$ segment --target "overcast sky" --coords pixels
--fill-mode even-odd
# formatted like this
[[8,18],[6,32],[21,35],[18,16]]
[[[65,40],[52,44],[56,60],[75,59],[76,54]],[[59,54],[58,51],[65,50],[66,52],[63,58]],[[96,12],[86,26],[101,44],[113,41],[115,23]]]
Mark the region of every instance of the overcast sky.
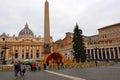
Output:
[[[76,23],[78,23],[80,29],[82,29],[84,35],[89,36],[93,35],[98,34],[98,29],[102,27],[120,22],[120,0],[47,0],[49,1],[50,15],[50,29],[51,33],[50,33],[54,40],[55,41],[59,39],[63,39],[65,35],[66,32],[73,32],[74,26],[75,28]],[[45,0],[0,0],[0,33],[1,35],[4,31],[6,34],[10,34],[8,35],[13,36],[13,34],[18,35],[21,29],[23,29],[27,21],[29,28],[33,31],[34,35],[39,36],[40,34],[42,38],[44,34],[44,4]]]

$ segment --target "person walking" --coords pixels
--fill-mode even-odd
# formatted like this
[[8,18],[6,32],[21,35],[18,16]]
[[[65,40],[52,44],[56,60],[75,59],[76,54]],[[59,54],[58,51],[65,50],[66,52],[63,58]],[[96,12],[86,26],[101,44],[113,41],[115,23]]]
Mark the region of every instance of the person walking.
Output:
[[19,63],[15,62],[14,67],[14,75],[16,79],[18,76],[18,70],[19,72],[18,64]]
[[35,63],[32,63],[32,71],[34,71],[35,73],[36,69]]
[[98,64],[98,63],[96,59],[95,64],[97,68]]
[[58,71],[60,68],[60,64],[61,63],[57,62],[57,67]]
[[46,69],[46,64],[44,62],[43,67],[45,71]]
[[20,76],[22,76],[21,66],[21,62],[19,60],[18,62],[18,74],[20,71]]
[[21,65],[22,76],[24,76],[24,75],[26,71],[26,67],[23,62]]
[[38,63],[37,66],[38,71],[40,71],[40,63]]
[[33,71],[32,66],[32,62],[30,65],[31,71]]

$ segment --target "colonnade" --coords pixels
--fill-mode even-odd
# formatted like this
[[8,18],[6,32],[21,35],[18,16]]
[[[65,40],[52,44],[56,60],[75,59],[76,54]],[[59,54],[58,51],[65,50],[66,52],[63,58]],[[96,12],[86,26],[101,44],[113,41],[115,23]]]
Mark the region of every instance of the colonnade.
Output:
[[86,49],[86,54],[90,55],[89,56],[89,59],[92,60],[109,60],[120,59],[120,46],[116,47],[105,47],[97,48],[93,49],[95,48]]

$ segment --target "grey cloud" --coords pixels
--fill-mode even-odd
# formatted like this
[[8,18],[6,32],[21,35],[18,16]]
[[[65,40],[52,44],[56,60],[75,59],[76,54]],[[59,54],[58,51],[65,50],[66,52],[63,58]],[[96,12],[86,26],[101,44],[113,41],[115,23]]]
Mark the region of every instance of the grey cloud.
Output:
[[[83,31],[85,35],[90,35],[97,34],[97,29],[106,25],[114,24],[115,23],[120,22],[120,4],[119,6],[120,0],[47,0],[49,1],[50,9],[50,18],[51,36],[53,36],[54,41],[58,39],[62,38],[65,36],[65,32],[69,32],[67,31],[73,32],[74,26],[76,25],[76,21],[77,22],[79,26]],[[36,35],[42,35],[43,37],[44,21],[44,4],[45,0],[0,0],[0,34],[4,32],[8,33],[12,35],[15,34],[17,35],[19,32],[24,26],[27,21],[30,28],[34,33]]]

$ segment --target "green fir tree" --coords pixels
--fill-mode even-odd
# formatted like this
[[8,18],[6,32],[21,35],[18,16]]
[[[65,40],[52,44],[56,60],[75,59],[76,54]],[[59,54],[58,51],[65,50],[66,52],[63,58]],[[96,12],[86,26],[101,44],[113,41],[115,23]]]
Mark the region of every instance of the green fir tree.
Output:
[[81,59],[81,62],[85,62],[86,58],[85,50],[83,49],[85,49],[84,45],[83,40],[82,30],[80,29],[79,28],[77,24],[76,25],[74,29],[73,38],[73,54],[75,59],[77,63],[79,63]]

